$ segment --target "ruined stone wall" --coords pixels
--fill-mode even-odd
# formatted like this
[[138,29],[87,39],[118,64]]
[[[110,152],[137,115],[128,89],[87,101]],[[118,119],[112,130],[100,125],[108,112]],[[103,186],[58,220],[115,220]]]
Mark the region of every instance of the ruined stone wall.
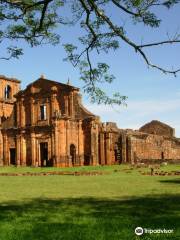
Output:
[[90,117],[85,119],[84,119],[82,123],[83,134],[84,148],[84,165],[98,165],[99,163],[99,146],[98,142],[99,132],[99,119],[97,118]]
[[[16,79],[12,78],[8,78],[4,76],[0,75],[0,117],[6,118],[10,116],[12,112],[14,105],[15,100],[14,96],[20,89],[20,81]],[[9,89],[9,94],[8,98],[6,97],[5,90],[8,85]],[[2,121],[4,120],[6,119],[2,119]]]
[[[54,146],[54,153],[57,157],[57,166],[76,166],[83,165],[84,161],[84,137],[82,127],[82,122],[81,120],[75,121],[73,121],[69,119],[62,119],[58,121],[57,120],[57,125],[54,130],[55,137]],[[71,152],[71,148],[73,145],[75,152],[75,157],[76,158],[72,159]]]
[[132,136],[130,137],[131,141],[132,152],[131,161],[135,162],[143,160],[162,160],[160,161],[169,160],[179,160],[180,158],[180,145],[174,140],[170,138],[166,138],[162,136],[154,135],[143,135],[141,136]]
[[107,165],[120,164],[122,161],[122,147],[119,133],[119,129],[117,128],[116,123],[110,122],[106,122],[108,123],[101,123],[99,126],[99,139],[98,143],[99,147],[99,164],[103,165]]

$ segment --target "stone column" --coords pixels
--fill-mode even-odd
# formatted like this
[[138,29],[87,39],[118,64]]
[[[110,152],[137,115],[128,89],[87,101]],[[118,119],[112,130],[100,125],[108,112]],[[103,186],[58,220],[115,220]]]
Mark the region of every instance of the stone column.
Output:
[[100,163],[101,165],[105,165],[105,151],[104,144],[105,146],[104,137],[104,132],[101,132],[100,135],[100,141],[99,145],[100,151]]
[[56,163],[57,165],[59,162],[59,140],[58,142],[59,138],[58,140],[59,135],[58,137],[59,133],[57,126],[54,133],[54,144],[55,142],[54,146],[55,144],[55,149]]
[[127,161],[126,154],[127,150],[126,141],[126,135],[123,133],[122,132],[121,139],[121,145],[122,147],[121,151],[122,163],[126,163]]
[[19,105],[19,122],[18,127],[22,127],[22,102],[20,98],[18,105]]
[[95,132],[96,136],[96,147],[95,151],[96,157],[96,165],[99,165],[99,145],[98,147],[99,143],[99,137],[98,124],[96,124]]
[[16,121],[17,127],[20,127],[20,105],[18,100],[16,103],[16,115],[17,123]]
[[69,116],[69,102],[67,101],[69,101],[67,96],[64,97],[65,107],[65,115]]
[[128,163],[134,164],[134,154],[132,144],[131,136],[128,136],[127,142],[128,140],[128,147],[127,145],[128,149],[128,151],[127,149],[128,153]]
[[110,143],[109,152],[109,165],[111,165],[115,163],[114,154],[114,149],[113,138],[113,134],[111,131],[109,134],[109,145]]
[[3,150],[3,157],[4,165],[7,166],[10,164],[9,154],[8,149],[8,141],[7,136],[4,132],[3,137],[3,147],[4,145]]
[[111,159],[110,144],[110,133],[108,132],[106,132],[105,137],[105,154],[106,164],[109,165],[111,164]]
[[36,159],[37,161],[36,156],[36,144],[35,133],[31,133],[31,158],[32,166],[36,166]]
[[73,92],[71,92],[70,95],[70,107],[69,105],[70,112],[70,116],[73,117],[74,117],[74,109],[73,96]]
[[54,150],[55,156],[54,154],[55,160],[55,166],[58,166],[59,164],[59,155],[58,152],[59,154],[59,150],[58,147],[59,149],[58,142],[58,132],[57,121],[55,121],[54,130]]
[[21,117],[20,122],[20,126],[23,127],[25,126],[25,110],[24,103],[24,99],[22,99],[20,103],[20,119]]
[[20,135],[17,135],[16,138],[16,165],[19,166],[21,165],[21,139]]
[[55,150],[54,141],[55,139],[54,132],[52,129],[51,140],[51,155],[53,163],[53,166],[56,166],[55,155]]
[[82,122],[80,119],[78,122],[78,151],[79,161],[79,165],[82,166],[84,162],[84,154],[83,147],[84,143],[83,142],[84,138],[83,137],[82,126]]
[[91,165],[98,165],[98,154],[99,156],[98,151],[98,125],[94,122],[92,122],[91,125],[91,131],[90,129],[91,133],[91,159],[92,157],[91,161]]
[[41,166],[41,162],[40,147],[40,143],[38,140],[37,141],[35,137],[35,144],[36,148],[35,155],[35,162],[36,166]]
[[21,135],[20,138],[20,145],[21,143],[20,154],[21,164],[22,166],[26,166],[26,143],[23,135]]
[[31,118],[31,125],[34,125],[34,116],[35,118],[34,109],[34,100],[31,96],[30,100],[30,104]]
[[70,153],[70,145],[69,141],[70,135],[70,123],[68,119],[66,122],[65,128],[66,126],[66,131],[65,129],[66,135],[65,141],[66,147],[66,153],[68,164],[69,168],[70,166],[71,168],[72,164]]
[[3,160],[3,136],[1,131],[1,127],[0,129],[0,166],[3,166],[4,165]]
[[51,96],[50,105],[50,110],[51,108],[50,113],[51,116],[49,117],[52,119],[55,115],[55,102],[54,104],[55,97],[53,93]]

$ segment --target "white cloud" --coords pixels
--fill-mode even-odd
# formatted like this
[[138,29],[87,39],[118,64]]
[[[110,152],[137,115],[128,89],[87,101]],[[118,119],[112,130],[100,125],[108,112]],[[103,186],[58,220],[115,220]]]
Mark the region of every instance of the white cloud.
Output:
[[177,100],[165,100],[167,101],[160,100],[142,101],[130,102],[128,108],[129,110],[134,111],[142,111],[147,113],[148,114],[152,112],[162,112],[167,111],[174,110],[180,107],[180,99],[175,99]]
[[148,122],[152,120],[159,120],[166,123],[170,125],[176,129],[177,136],[180,136],[180,124],[177,119],[180,119],[180,99],[173,99],[171,100],[157,100],[131,101],[127,102],[127,107],[122,106],[118,107],[113,107],[102,105],[86,104],[87,109],[97,115],[101,117],[102,121],[116,122],[120,128],[126,128],[139,129],[143,125]]
[[101,114],[117,113],[132,112],[141,116],[142,115],[149,115],[153,113],[159,113],[172,111],[176,110],[180,110],[180,99],[177,99],[173,100],[169,100],[163,101],[163,100],[135,101],[129,101],[127,107],[123,106],[117,107],[113,107],[104,105],[88,104],[86,106],[89,110],[95,113],[100,115]]

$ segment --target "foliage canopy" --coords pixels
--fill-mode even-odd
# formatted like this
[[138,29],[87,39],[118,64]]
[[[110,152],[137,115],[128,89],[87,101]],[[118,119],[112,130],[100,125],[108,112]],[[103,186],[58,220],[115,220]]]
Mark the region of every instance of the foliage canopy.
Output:
[[[114,93],[111,97],[106,95],[101,86],[103,82],[111,84],[115,77],[109,73],[109,66],[104,62],[99,62],[95,67],[92,61],[94,52],[100,54],[104,52],[108,54],[110,50],[117,50],[120,46],[121,40],[133,48],[144,60],[148,67],[154,68],[164,73],[176,74],[180,69],[166,69],[150,61],[145,49],[163,45],[180,43],[180,36],[177,32],[173,37],[169,37],[159,42],[143,43],[138,44],[128,37],[126,30],[126,26],[120,21],[114,21],[113,17],[109,14],[108,9],[112,8],[119,14],[119,18],[125,13],[128,18],[132,20],[132,24],[142,23],[146,26],[153,28],[159,28],[161,21],[155,12],[156,8],[165,8],[168,10],[179,3],[180,0],[89,0],[73,0],[69,1],[53,0],[6,0],[0,2],[0,43],[5,44],[8,56],[1,56],[1,59],[9,60],[14,57],[17,58],[23,54],[23,49],[18,47],[18,40],[25,40],[32,47],[48,43],[56,45],[60,43],[60,37],[64,37],[58,34],[58,29],[60,25],[70,26],[79,25],[82,29],[83,36],[77,36],[79,42],[78,47],[72,42],[63,45],[67,53],[67,60],[80,69],[81,78],[84,82],[84,91],[88,93],[92,102],[111,104],[121,104],[126,100],[126,96],[122,96],[118,93]],[[67,9],[70,9],[70,13],[64,14]],[[17,44],[13,45],[15,41]]]

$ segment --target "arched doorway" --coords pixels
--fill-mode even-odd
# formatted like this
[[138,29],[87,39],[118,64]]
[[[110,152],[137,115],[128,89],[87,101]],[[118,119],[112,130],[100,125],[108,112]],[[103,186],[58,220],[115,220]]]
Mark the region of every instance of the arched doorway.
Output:
[[40,153],[41,167],[44,167],[48,165],[48,143],[46,142],[41,142],[40,145]]
[[10,164],[12,165],[16,165],[16,149],[14,148],[10,148]]
[[164,152],[161,152],[161,159],[164,160],[165,159],[164,156]]
[[73,167],[76,163],[76,148],[74,144],[71,144],[70,147],[70,154]]

